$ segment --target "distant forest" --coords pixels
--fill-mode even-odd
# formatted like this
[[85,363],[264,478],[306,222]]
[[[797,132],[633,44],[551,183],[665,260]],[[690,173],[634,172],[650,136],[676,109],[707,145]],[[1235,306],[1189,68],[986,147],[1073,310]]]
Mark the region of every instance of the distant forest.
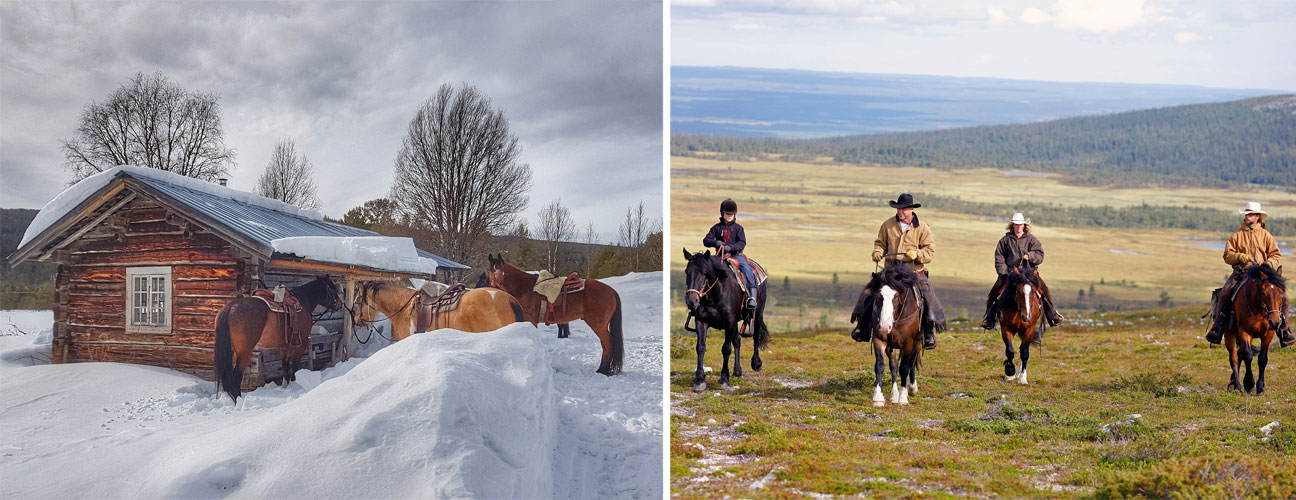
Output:
[[[1002,219],[1008,214],[1021,211],[1040,226],[1063,227],[1144,228],[1164,228],[1209,231],[1225,234],[1231,233],[1240,227],[1242,218],[1238,212],[1186,206],[1161,206],[1147,205],[1124,207],[1098,206],[1066,206],[1052,203],[1026,202],[1003,204],[975,202],[931,193],[914,193],[915,197],[922,200],[925,207],[990,218]],[[1265,221],[1268,231],[1279,237],[1296,237],[1296,218],[1269,217]],[[860,196],[859,200],[870,200],[865,203],[852,203],[860,205],[877,203],[885,206],[887,197],[894,197],[893,193],[867,193]]]
[[14,252],[28,226],[39,210],[30,209],[0,209],[0,309],[48,309],[53,301],[55,276],[58,265],[48,262],[29,262],[10,268],[6,258]]
[[1156,185],[1182,185],[1226,187],[1247,183],[1270,185],[1296,192],[1296,95],[1279,95],[1221,103],[1189,105],[1016,125],[983,126],[935,131],[850,136],[814,139],[789,139],[671,134],[671,153],[680,156],[715,156],[736,160],[768,159],[772,155],[788,161],[824,161],[927,167],[943,169],[992,168],[1057,173],[1078,184],[1129,187]]

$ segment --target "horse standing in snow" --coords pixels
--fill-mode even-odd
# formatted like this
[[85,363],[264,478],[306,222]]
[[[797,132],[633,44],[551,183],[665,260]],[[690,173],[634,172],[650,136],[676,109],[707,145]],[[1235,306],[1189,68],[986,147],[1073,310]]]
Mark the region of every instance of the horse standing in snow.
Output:
[[545,317],[547,311],[542,311],[543,302],[547,302],[547,298],[534,290],[539,275],[526,272],[507,263],[502,256],[488,255],[488,276],[491,286],[512,294],[521,303],[526,320],[534,325],[541,323],[568,323],[577,319],[584,320],[599,338],[602,348],[602,357],[597,372],[611,376],[621,372],[623,360],[622,309],[619,294],[610,286],[594,279],[585,279],[583,288],[577,291],[560,291],[558,302],[552,308],[553,317]]
[[354,310],[356,324],[362,327],[376,321],[378,313],[384,314],[392,323],[392,341],[399,341],[415,333],[431,329],[449,328],[472,333],[491,332],[509,324],[523,320],[521,306],[511,295],[503,291],[486,288],[466,289],[451,287],[440,297],[433,297],[418,290],[383,282],[370,282],[361,287]]
[[215,334],[214,365],[218,391],[222,389],[236,401],[240,395],[244,373],[250,365],[255,347],[279,349],[285,372],[285,382],[292,381],[306,351],[310,346],[310,332],[313,326],[312,313],[317,306],[322,306],[331,311],[343,307],[334,283],[326,276],[322,276],[303,285],[289,289],[282,306],[285,312],[272,311],[269,300],[256,296],[237,298],[226,304],[218,314]]
[[[491,287],[489,278],[486,272],[480,273],[475,285],[475,288],[480,288]],[[557,334],[558,338],[570,338],[570,327],[569,323],[558,323],[558,330]],[[518,321],[526,321],[524,319]]]

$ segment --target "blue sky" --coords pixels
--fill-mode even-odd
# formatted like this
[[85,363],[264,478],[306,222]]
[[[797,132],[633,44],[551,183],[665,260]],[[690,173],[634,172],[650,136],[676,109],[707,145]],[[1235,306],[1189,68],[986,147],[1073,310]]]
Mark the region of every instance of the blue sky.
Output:
[[1210,1],[1106,0],[1013,0],[984,2],[957,0],[671,0],[671,65],[735,66],[853,72],[941,75],[1075,82],[1155,83],[1296,91],[1296,64],[1292,64],[1292,48],[1296,46],[1296,2],[1281,0]]

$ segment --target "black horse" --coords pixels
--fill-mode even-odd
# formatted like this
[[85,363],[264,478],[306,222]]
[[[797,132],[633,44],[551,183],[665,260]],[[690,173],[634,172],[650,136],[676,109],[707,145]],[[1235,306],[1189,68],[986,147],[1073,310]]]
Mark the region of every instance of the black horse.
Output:
[[[474,288],[481,288],[490,287],[489,276],[485,272],[480,273],[475,285]],[[568,323],[560,323],[558,326],[558,338],[566,338],[570,337],[570,328]]]
[[[685,303],[689,312],[683,328],[696,334],[697,365],[693,387],[693,391],[702,391],[706,388],[703,363],[706,347],[706,333],[708,327],[725,331],[725,338],[722,350],[724,359],[719,380],[722,388],[727,388],[729,381],[729,356],[734,354],[733,376],[742,377],[740,346],[742,336],[753,336],[754,345],[751,366],[752,370],[759,372],[763,366],[758,351],[767,345],[769,338],[769,331],[763,319],[767,293],[766,284],[762,282],[754,293],[758,304],[749,319],[750,333],[740,333],[739,323],[744,320],[743,299],[739,281],[742,277],[733,273],[717,255],[712,255],[709,250],[704,253],[690,254],[685,248],[683,252],[688,262],[685,271]],[[695,329],[689,327],[690,317],[697,320]]]

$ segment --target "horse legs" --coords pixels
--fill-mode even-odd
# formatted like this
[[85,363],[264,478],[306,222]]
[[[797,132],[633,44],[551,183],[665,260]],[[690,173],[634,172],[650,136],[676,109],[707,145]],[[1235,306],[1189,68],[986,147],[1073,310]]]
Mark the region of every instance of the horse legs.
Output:
[[742,358],[740,353],[742,340],[740,335],[734,335],[733,339],[734,355],[732,377],[741,377],[742,375],[741,360]]
[[882,388],[883,379],[884,355],[884,344],[875,336],[872,341],[875,357],[875,364],[874,368],[875,376],[874,392],[872,400],[875,407],[881,407],[885,406],[885,399]]
[[916,376],[918,364],[917,359],[921,354],[921,350],[915,357],[913,364],[909,370],[908,385],[908,391],[910,396],[916,396],[918,392],[918,385],[916,381]]
[[888,366],[890,370],[892,385],[891,397],[890,399],[893,404],[900,404],[900,396],[898,380],[898,370],[899,368],[898,349],[888,349]]
[[900,365],[899,370],[901,385],[899,391],[898,405],[909,405],[908,391],[908,387],[907,383],[913,368],[913,358],[912,354],[906,353],[902,353],[900,357]]
[[1016,377],[1016,369],[1014,363],[1014,359],[1015,353],[1012,341],[1013,337],[1007,328],[1002,328],[1001,336],[1005,345],[1005,354],[1006,358],[1003,363],[1005,376],[1005,381],[1013,381]]
[[1023,336],[1020,347],[1020,372],[1018,378],[1018,382],[1022,385],[1028,385],[1027,376],[1027,365],[1030,354],[1029,352],[1030,348],[1030,341]]
[[[719,381],[722,388],[728,388],[729,384],[730,371],[729,366],[730,357],[734,350],[735,339],[739,337],[736,327],[725,328],[724,342],[722,345],[722,353],[723,361]],[[738,364],[738,358],[735,358],[735,364]]]
[[1232,389],[1241,390],[1241,386],[1239,382],[1239,363],[1237,349],[1239,347],[1236,340],[1231,332],[1226,332],[1224,340],[1225,346],[1229,353],[1229,359],[1231,371],[1230,381],[1227,388]]
[[696,346],[697,364],[695,373],[695,377],[692,389],[696,392],[700,392],[706,389],[703,361],[706,349],[706,340],[707,326],[701,322],[697,322]]
[[1253,354],[1250,339],[1244,339],[1248,341],[1239,347],[1239,356],[1245,365],[1245,375],[1243,381],[1243,389],[1248,393],[1252,392],[1255,386],[1255,381],[1252,370],[1252,362]]
[[1261,339],[1261,346],[1258,358],[1259,377],[1256,383],[1255,390],[1256,395],[1263,394],[1265,387],[1265,372],[1268,359],[1269,347],[1273,337],[1267,335]]
[[558,338],[570,338],[570,327],[568,323],[558,323]]

